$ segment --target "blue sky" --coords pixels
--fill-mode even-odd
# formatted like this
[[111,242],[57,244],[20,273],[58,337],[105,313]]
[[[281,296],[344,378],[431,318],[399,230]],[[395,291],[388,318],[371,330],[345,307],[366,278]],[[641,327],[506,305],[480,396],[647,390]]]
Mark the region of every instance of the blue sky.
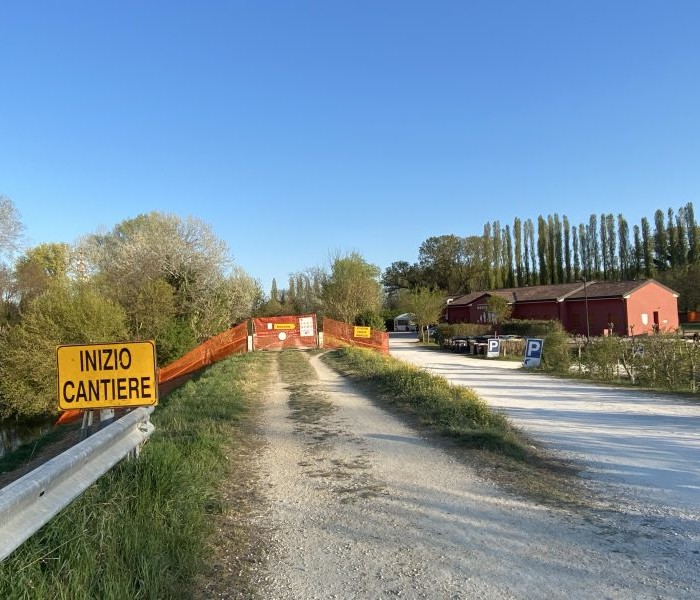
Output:
[[436,234],[480,235],[484,222],[565,213],[572,223],[587,221],[591,212],[622,212],[633,225],[659,208],[678,208],[691,200],[700,211],[700,3],[677,1],[539,1],[383,2],[283,1],[261,2],[35,1],[2,3],[0,12],[0,193],[10,197],[20,212],[29,243],[70,241],[152,210],[199,217],[228,243],[235,261],[268,288],[273,276],[283,286],[290,272],[326,265],[333,252],[357,251],[382,268],[397,260],[415,261],[421,242]]

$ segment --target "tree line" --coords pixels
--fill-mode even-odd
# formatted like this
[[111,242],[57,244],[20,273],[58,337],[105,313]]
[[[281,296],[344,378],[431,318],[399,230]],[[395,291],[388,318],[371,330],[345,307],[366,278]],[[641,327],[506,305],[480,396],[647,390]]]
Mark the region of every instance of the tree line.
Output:
[[695,218],[693,206],[690,202],[675,211],[671,208],[655,211],[652,224],[646,217],[631,227],[623,214],[604,213],[591,215],[587,223],[572,224],[566,215],[540,215],[536,220],[515,218],[513,224],[501,225],[499,220],[484,224],[482,234],[463,237],[454,234],[430,237],[420,245],[418,262],[412,264],[405,261],[394,262],[385,270],[382,280],[387,292],[395,295],[399,290],[426,287],[452,294],[465,294],[473,291],[597,280],[610,281],[644,279],[654,277],[682,294],[678,305],[683,309],[696,309],[700,304],[700,232]]
[[112,341],[154,339],[156,343],[159,365],[167,364],[204,340],[251,315],[265,301],[259,283],[231,261],[226,244],[215,236],[208,225],[192,217],[185,219],[173,215],[151,212],[119,223],[109,232],[86,235],[73,245],[62,243],[44,243],[21,251],[22,227],[18,214],[10,200],[0,195],[0,419],[31,420],[55,413],[55,350],[57,345]]
[[44,418],[56,413],[56,346],[64,344],[85,344],[93,342],[155,340],[159,366],[167,364],[205,340],[250,317],[279,314],[317,313],[348,322],[383,328],[380,268],[367,262],[357,253],[334,256],[329,269],[315,268],[290,276],[288,289],[278,290],[274,281],[270,297],[266,297],[259,282],[231,261],[227,244],[215,236],[207,224],[195,218],[152,212],[119,222],[110,232],[85,235],[74,244],[44,243],[23,250],[21,219],[10,199],[0,196],[0,421],[8,419],[24,421]]

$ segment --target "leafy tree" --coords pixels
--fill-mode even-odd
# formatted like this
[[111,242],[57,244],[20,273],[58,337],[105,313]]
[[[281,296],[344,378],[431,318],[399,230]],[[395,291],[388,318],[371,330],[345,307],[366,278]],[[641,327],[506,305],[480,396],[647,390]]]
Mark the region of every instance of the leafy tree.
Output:
[[490,295],[486,302],[486,310],[491,316],[493,324],[500,324],[509,319],[512,313],[512,306],[505,297],[495,295]]
[[19,214],[11,200],[7,196],[0,195],[0,262],[4,259],[11,258],[19,249],[21,245],[23,226],[21,222]]
[[444,306],[444,296],[442,292],[438,290],[432,290],[426,287],[418,287],[411,291],[405,298],[405,303],[402,309],[406,312],[412,314],[412,320],[418,325],[425,342],[427,333],[425,330],[428,325],[435,324],[440,320]]
[[388,295],[395,295],[399,290],[410,289],[421,283],[423,278],[420,266],[416,264],[411,264],[405,261],[396,261],[386,268],[382,277],[382,283]]
[[231,265],[226,244],[215,236],[208,225],[191,217],[183,220],[176,216],[154,212],[121,222],[109,234],[88,236],[82,243],[81,248],[92,273],[96,273],[104,288],[122,305],[129,306],[129,297],[150,280],[161,279],[171,286],[175,295],[176,318],[184,321],[195,334],[196,340],[201,341],[220,331],[219,327],[230,321],[230,307],[223,295],[227,292],[226,275]]
[[67,244],[55,243],[50,244],[46,243],[29,249],[15,262],[15,278],[16,288],[21,307],[47,289],[52,282],[61,281],[67,278],[71,262],[71,250]]
[[56,413],[56,346],[60,344],[122,341],[128,338],[124,312],[121,307],[98,292],[91,285],[80,283],[56,283],[30,303],[20,323],[9,328],[0,339],[0,418],[32,419]]
[[336,256],[332,261],[331,272],[323,286],[322,297],[325,314],[330,317],[348,323],[354,323],[357,316],[366,311],[379,312],[381,301],[381,287],[379,281],[380,269],[374,265],[367,263],[360,254],[353,252],[345,256]]

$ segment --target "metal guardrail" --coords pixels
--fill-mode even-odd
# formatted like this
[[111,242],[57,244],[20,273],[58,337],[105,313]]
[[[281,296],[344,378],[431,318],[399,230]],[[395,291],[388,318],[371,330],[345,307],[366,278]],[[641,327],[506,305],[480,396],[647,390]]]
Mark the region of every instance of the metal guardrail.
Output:
[[142,407],[132,411],[80,443],[0,490],[0,560],[4,559],[112,467],[130,454],[135,454],[155,429],[149,419],[154,407]]

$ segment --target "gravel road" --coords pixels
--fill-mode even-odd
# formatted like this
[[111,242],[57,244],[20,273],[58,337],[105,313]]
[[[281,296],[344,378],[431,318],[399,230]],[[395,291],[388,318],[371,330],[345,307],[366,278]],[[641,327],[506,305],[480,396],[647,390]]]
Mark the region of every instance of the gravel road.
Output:
[[311,360],[320,377],[316,387],[331,404],[313,420],[296,420],[288,402],[288,391],[276,375],[268,392],[263,423],[267,449],[258,458],[271,550],[266,573],[260,574],[260,597],[273,599],[392,598],[568,598],[695,598],[699,589],[697,548],[690,548],[686,542],[674,545],[670,532],[658,538],[655,524],[646,529],[623,512],[574,513],[543,506],[515,496],[482,479],[467,465],[348,387],[347,383],[315,357]]

